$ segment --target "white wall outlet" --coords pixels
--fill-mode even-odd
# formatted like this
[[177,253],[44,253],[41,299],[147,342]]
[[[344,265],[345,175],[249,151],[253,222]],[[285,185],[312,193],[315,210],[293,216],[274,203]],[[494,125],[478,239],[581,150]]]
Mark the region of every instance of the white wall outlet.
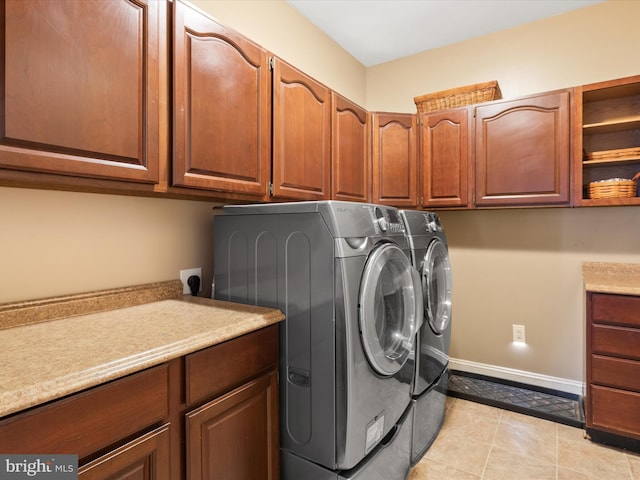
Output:
[[512,325],[513,335],[513,342],[526,343],[525,338],[525,326],[523,325],[518,325],[514,324]]
[[200,277],[200,283],[199,292],[202,292],[202,286],[203,282],[202,273],[202,267],[197,267],[199,268],[194,268],[190,269],[180,270],[180,279],[183,284],[183,294],[190,294],[191,290],[187,282],[188,278],[193,275],[196,275]]

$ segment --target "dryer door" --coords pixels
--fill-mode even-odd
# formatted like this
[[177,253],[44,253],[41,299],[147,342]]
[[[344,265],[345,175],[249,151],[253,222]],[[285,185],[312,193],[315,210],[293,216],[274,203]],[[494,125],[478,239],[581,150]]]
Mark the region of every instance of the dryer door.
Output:
[[426,252],[422,272],[422,288],[425,301],[424,305],[425,317],[434,333],[439,335],[446,331],[449,325],[451,318],[451,301],[452,285],[451,266],[447,247],[441,240],[435,239],[429,246]]
[[373,251],[367,260],[360,288],[359,305],[359,322],[363,346],[369,362],[377,373],[387,376],[396,374],[407,360],[414,346],[418,317],[421,321],[422,299],[420,292],[420,279],[404,252],[395,244],[382,244]]

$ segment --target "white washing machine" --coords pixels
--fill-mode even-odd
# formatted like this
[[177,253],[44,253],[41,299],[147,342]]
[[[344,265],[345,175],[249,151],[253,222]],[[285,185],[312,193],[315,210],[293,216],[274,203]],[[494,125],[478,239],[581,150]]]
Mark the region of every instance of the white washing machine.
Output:
[[415,369],[412,393],[413,414],[412,453],[412,464],[417,463],[435,439],[441,428],[444,419],[448,377],[449,350],[451,337],[451,305],[452,283],[451,266],[446,237],[437,214],[431,212],[403,210],[400,213],[404,223],[410,246],[412,262],[420,274],[423,294],[424,316],[423,322],[417,333],[415,357]]
[[225,300],[278,308],[286,315],[280,330],[280,425],[282,478],[286,480],[354,478],[372,480],[404,480],[410,467],[411,403],[413,363],[408,361],[414,348],[415,334],[422,319],[422,301],[420,279],[409,259],[409,245],[399,213],[395,208],[360,203],[325,201],[224,207],[214,220],[215,250],[215,298]]

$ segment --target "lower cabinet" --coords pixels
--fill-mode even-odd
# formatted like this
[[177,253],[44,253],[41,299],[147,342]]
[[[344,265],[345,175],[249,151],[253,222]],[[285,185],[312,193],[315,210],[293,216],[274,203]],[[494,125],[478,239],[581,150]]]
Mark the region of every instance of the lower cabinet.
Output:
[[[587,397],[585,402],[587,431],[595,441],[625,446],[636,449],[640,446],[640,315],[640,296],[609,294],[587,292]],[[629,447],[628,439],[636,443],[633,447]]]
[[4,454],[78,454],[79,478],[83,480],[122,479],[177,480],[184,479],[275,480],[279,478],[278,353],[278,328],[276,324],[142,371],[58,400],[21,412],[0,419],[0,451]]

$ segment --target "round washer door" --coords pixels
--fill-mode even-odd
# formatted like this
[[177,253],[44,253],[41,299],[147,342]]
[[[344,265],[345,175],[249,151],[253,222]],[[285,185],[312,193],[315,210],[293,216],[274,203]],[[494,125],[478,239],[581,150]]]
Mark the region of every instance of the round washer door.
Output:
[[437,334],[441,334],[448,328],[451,318],[451,303],[452,285],[451,266],[447,247],[441,240],[435,239],[429,246],[425,255],[422,273],[422,284],[424,303],[425,317],[433,331]]
[[363,346],[369,362],[376,372],[385,376],[393,375],[399,371],[407,360],[413,348],[415,339],[415,325],[419,307],[416,302],[416,295],[419,294],[415,286],[411,263],[402,250],[394,244],[382,244],[371,253],[365,266],[360,291],[359,323]]

